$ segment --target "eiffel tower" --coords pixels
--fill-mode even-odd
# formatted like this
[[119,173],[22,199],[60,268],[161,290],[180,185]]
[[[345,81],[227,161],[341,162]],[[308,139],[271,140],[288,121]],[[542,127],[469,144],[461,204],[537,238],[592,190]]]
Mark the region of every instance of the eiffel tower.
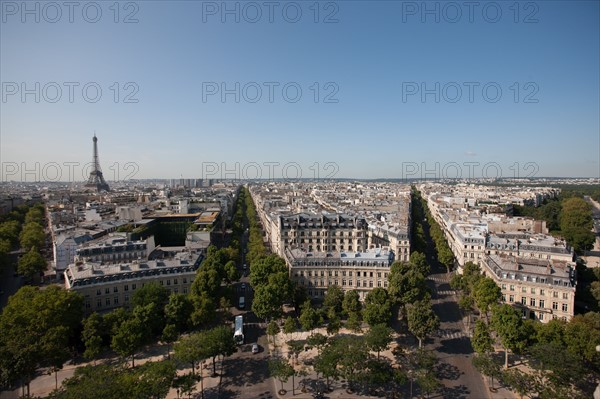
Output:
[[94,133],[93,142],[93,169],[91,172],[85,187],[90,187],[95,188],[98,192],[103,191],[110,191],[109,187],[103,177],[99,162],[97,143],[97,138]]

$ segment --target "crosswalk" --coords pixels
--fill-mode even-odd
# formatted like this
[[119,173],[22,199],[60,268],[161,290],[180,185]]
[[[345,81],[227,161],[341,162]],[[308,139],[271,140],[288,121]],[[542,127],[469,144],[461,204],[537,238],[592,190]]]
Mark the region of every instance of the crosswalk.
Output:
[[456,291],[452,290],[437,290],[435,291],[438,296],[446,296],[455,295],[456,293]]
[[445,277],[429,276],[426,278],[431,281],[433,281],[439,283],[449,283],[449,278]]
[[473,334],[470,331],[468,332],[452,330],[447,330],[441,329],[437,331],[435,335],[440,338],[445,339],[456,339],[466,337],[470,338]]

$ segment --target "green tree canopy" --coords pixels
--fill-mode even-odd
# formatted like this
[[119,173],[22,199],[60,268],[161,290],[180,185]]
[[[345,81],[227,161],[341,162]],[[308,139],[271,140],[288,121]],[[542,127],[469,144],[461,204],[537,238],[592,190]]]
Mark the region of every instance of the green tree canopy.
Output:
[[527,339],[524,335],[523,323],[519,313],[517,310],[506,304],[497,305],[492,308],[491,326],[498,335],[501,343],[505,349],[505,368],[508,368],[508,350],[515,352],[519,352],[524,349]]
[[6,382],[12,382],[22,378],[28,383],[38,367],[47,365],[56,366],[56,364],[46,364],[49,360],[54,363],[53,359],[57,359],[69,351],[68,344],[74,337],[82,319],[83,299],[78,293],[65,290],[57,286],[50,286],[42,290],[35,287],[25,286],[10,297],[8,303],[0,315],[0,368],[2,372],[2,379]]
[[378,324],[371,327],[365,337],[368,348],[373,351],[377,352],[377,358],[379,359],[380,352],[387,349],[389,345],[392,340],[392,336],[393,330],[385,324]]
[[385,289],[378,287],[370,291],[365,298],[365,306],[363,313],[364,320],[371,326],[378,324],[389,324],[391,317],[391,310],[392,306],[391,301],[387,292]]
[[46,260],[43,257],[39,252],[35,246],[31,246],[29,252],[28,252],[22,256],[19,260],[17,269],[18,273],[24,275],[27,279],[31,279],[35,276],[38,276],[46,270],[47,266]]
[[419,342],[419,348],[422,348],[422,341],[439,328],[440,323],[439,319],[432,308],[429,300],[424,300],[422,301],[418,301],[407,307],[407,319],[409,331],[415,335]]
[[362,305],[360,301],[358,291],[355,290],[345,291],[343,302],[342,304],[343,312],[348,316],[352,313],[359,313],[362,309]]

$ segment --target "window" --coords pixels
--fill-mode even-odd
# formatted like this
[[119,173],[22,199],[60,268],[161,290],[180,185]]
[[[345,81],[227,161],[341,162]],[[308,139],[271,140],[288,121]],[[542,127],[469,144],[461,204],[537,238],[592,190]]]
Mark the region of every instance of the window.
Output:
[[118,297],[116,296],[115,296],[113,301],[115,305],[118,305],[119,301]]
[[510,295],[509,298],[509,302],[512,303],[514,302],[514,295]]
[[373,287],[373,282],[371,279],[369,282],[369,287],[373,288],[371,287]]
[[129,295],[127,294],[125,294],[124,299],[124,300],[127,304],[129,301]]
[[505,302],[506,300],[506,295],[504,294],[502,294],[502,301]]
[[536,306],[536,302],[535,298],[530,298],[530,306],[534,307]]
[[178,279],[175,278],[173,282],[174,285],[177,285],[178,283]]
[[526,293],[527,291],[527,289],[524,285],[522,288],[522,293]]
[[187,291],[187,287],[184,287],[183,289],[183,293],[186,294],[187,294],[188,290]]
[[515,291],[515,286],[514,285],[510,285],[510,291]]
[[166,285],[169,286],[171,285],[171,281],[169,278],[166,282]]
[[568,293],[563,293],[563,299],[568,299]]
[[536,289],[532,287],[531,290],[531,294],[536,294]]
[[558,308],[558,304],[557,302],[553,302],[552,304],[552,308],[553,310],[557,310]]
[[540,313],[538,317],[540,321],[544,319],[544,314],[542,313]]
[[521,303],[524,305],[526,305],[526,301],[527,299],[526,297],[522,297],[521,299]]
[[186,284],[187,283],[187,279],[185,276],[183,279],[183,284]]
[[563,312],[567,312],[568,310],[568,304],[564,303],[562,305],[562,310]]
[[381,281],[379,279],[377,282],[377,287],[382,287]]
[[544,289],[540,289],[540,295],[543,295],[541,296],[545,295],[545,290]]
[[99,289],[97,289],[97,295],[101,295],[101,290]]
[[351,286],[353,285],[353,281],[351,278],[348,282],[348,285]]
[[109,288],[105,288],[105,294],[109,294],[110,293],[110,289]]
[[98,299],[97,302],[97,308],[101,308],[102,306],[102,304],[101,299]]
[[501,288],[502,290],[506,290],[506,284],[501,284]]
[[558,292],[556,291],[553,292],[553,297],[556,298],[558,298]]
[[128,285],[124,285],[124,291],[128,291],[129,286]]
[[135,290],[136,288],[136,284],[134,284],[136,283],[132,284],[132,290]]
[[106,306],[110,306],[110,298],[106,298],[105,301]]
[[116,286],[114,287],[113,288],[113,292],[116,293],[118,292],[118,287]]
[[544,308],[545,302],[545,300],[541,299],[540,299],[539,303],[539,307],[542,308]]
[[346,279],[342,279],[342,286],[346,286]]

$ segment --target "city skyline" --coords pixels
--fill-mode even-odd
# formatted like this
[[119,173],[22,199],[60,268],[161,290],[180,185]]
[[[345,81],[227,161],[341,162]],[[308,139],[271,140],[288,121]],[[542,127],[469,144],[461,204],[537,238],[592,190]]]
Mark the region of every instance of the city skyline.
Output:
[[381,178],[462,177],[486,177],[600,177],[599,3],[595,2],[409,2],[273,2],[267,7],[261,2],[156,2],[82,3],[71,9],[62,3],[2,2],[0,32],[0,65],[2,88],[0,107],[0,181],[22,180],[23,173],[63,181],[86,181],[86,165],[91,162],[90,139],[97,132],[101,168],[107,181],[160,178],[288,178],[338,178],[375,179]]

